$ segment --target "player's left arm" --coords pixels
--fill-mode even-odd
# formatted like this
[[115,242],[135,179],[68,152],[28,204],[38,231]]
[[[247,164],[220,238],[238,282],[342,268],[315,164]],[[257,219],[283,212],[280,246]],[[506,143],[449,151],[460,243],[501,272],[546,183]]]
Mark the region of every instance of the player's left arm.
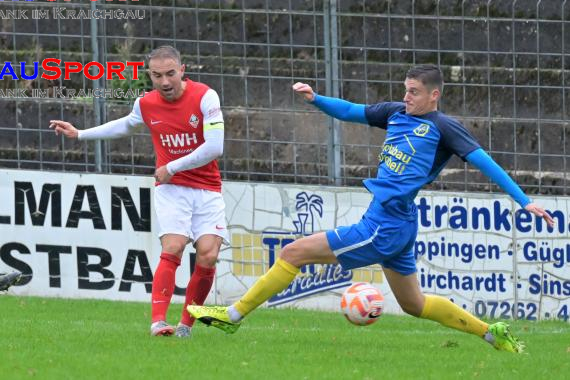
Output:
[[203,125],[204,143],[190,153],[155,170],[155,177],[158,182],[163,183],[168,183],[171,177],[178,172],[197,168],[205,165],[218,158],[223,154],[224,137],[224,123],[218,95],[214,90],[209,89],[203,97],[200,105],[202,113],[204,116]]
[[549,226],[554,226],[554,219],[539,205],[533,202],[526,196],[522,190],[513,180],[483,149],[479,148],[468,154],[465,158],[467,161],[476,167],[484,174],[492,180],[498,185],[525,209],[533,214],[542,218],[546,221]]

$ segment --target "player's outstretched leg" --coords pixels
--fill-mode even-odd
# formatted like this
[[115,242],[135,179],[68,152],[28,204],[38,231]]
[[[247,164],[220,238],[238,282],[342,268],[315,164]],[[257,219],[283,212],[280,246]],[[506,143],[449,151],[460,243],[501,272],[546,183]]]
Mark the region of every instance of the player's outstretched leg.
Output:
[[10,287],[16,284],[20,281],[22,274],[21,272],[17,271],[14,272],[5,274],[6,273],[0,273],[0,291],[5,291],[9,289],[9,287]]
[[489,325],[449,300],[443,297],[432,295],[425,295],[425,302],[420,318],[429,319],[438,322],[443,325],[481,337],[499,351],[506,351],[514,353],[523,353],[525,345],[514,337],[507,324],[503,322],[499,322]]
[[490,325],[479,319],[466,310],[455,304],[448,299],[437,295],[423,295],[419,286],[416,274],[403,275],[393,270],[384,267],[384,273],[399,304],[406,313],[417,317],[434,321],[451,328],[481,337],[498,350],[519,353],[524,351],[524,345],[514,337],[505,323],[500,322]]
[[239,328],[241,319],[273,296],[287,288],[299,272],[302,265],[316,263],[337,263],[336,258],[330,248],[325,233],[317,233],[300,239],[284,247],[279,258],[266,274],[259,278],[257,282],[247,291],[243,297],[231,306],[227,307],[215,306],[202,306],[190,305],[186,308],[192,316],[201,322],[218,328],[228,333],[234,333]]

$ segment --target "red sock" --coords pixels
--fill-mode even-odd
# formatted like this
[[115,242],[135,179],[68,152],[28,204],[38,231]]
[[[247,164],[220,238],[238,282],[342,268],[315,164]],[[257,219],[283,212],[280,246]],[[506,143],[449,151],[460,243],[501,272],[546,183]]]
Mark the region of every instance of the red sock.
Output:
[[207,297],[213,284],[215,272],[215,267],[211,268],[207,268],[196,264],[194,272],[192,275],[186,290],[186,298],[182,313],[181,323],[191,327],[194,323],[195,319],[190,316],[186,308],[190,304],[202,305]]
[[166,315],[175,286],[175,272],[181,261],[176,255],[163,252],[160,257],[159,264],[154,275],[152,290],[152,302],[151,306],[152,312],[152,322],[163,320],[164,322],[166,319]]

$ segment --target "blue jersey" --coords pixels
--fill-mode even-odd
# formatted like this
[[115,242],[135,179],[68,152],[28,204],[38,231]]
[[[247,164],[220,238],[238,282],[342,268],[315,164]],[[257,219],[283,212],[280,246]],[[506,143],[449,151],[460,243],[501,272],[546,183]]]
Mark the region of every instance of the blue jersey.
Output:
[[461,123],[439,111],[435,111],[421,116],[413,116],[405,113],[405,104],[397,102],[387,102],[365,106],[365,116],[369,125],[388,130],[380,153],[377,178],[364,180],[364,184],[387,211],[397,216],[411,219],[416,217],[416,208],[414,202],[416,195],[423,186],[433,181],[449,160],[454,153],[463,159],[470,153],[481,147]]

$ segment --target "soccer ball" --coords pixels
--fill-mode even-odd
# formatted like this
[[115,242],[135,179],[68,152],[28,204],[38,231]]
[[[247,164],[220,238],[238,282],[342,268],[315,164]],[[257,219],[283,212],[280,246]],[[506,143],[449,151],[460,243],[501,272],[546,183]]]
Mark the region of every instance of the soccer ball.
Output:
[[345,290],[341,298],[341,308],[346,319],[353,324],[361,326],[369,325],[375,322],[382,314],[384,306],[384,298],[381,292],[375,287],[368,283],[362,282],[353,284]]

